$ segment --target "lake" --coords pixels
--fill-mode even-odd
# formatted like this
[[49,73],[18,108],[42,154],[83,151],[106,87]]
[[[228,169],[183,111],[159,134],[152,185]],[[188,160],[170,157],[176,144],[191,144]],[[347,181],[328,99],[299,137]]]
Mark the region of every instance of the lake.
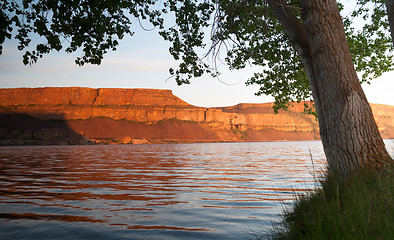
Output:
[[[317,185],[314,178],[319,176],[326,167],[321,141],[308,142],[213,143],[189,144],[117,145],[0,147],[0,239],[183,239],[254,239],[253,234],[259,234],[280,219],[284,207],[290,206],[296,194],[302,194]],[[386,142],[392,150],[394,145],[392,141]]]

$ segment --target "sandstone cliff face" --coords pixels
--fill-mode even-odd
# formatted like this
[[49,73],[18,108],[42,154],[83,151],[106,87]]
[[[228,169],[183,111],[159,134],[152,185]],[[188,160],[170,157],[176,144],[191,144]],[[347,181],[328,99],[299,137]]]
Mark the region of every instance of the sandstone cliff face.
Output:
[[58,88],[55,87],[51,88],[26,88],[0,89],[0,100],[2,106],[87,106],[109,106],[107,105],[124,106],[134,105],[143,106],[164,106],[169,105],[186,106],[190,105],[176,97],[168,90],[146,89],[129,89],[107,88],[99,89],[75,87],[70,87],[66,88],[60,87]]
[[[304,113],[302,104],[297,104],[287,111],[280,111],[278,115],[273,114],[272,103],[260,104],[240,104],[235,106],[222,108],[205,108],[192,106],[173,95],[170,90],[139,89],[98,89],[74,87],[70,88],[34,88],[0,89],[0,104],[3,114],[26,114],[42,121],[65,121],[70,130],[94,141],[99,142],[111,141],[121,143],[170,141],[171,142],[242,141],[272,141],[295,140],[314,140],[319,138],[318,124],[314,117]],[[394,107],[382,105],[372,105],[376,120],[383,137],[388,138],[394,138]],[[3,125],[0,129],[0,138],[7,138],[7,131]]]
[[394,106],[377,104],[372,104],[371,107],[379,130],[383,138],[392,139],[394,138]]

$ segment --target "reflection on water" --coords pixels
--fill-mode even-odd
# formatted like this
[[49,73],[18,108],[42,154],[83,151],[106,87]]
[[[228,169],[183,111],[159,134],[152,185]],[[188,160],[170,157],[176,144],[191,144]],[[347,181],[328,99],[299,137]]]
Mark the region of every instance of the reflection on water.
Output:
[[284,142],[282,143],[233,143],[201,144],[145,145],[76,146],[21,147],[0,147],[0,239],[245,239],[252,231],[265,226],[270,226],[272,221],[277,221],[283,206],[290,203],[296,193],[301,193],[315,185],[312,173],[319,172],[326,167],[320,142]]

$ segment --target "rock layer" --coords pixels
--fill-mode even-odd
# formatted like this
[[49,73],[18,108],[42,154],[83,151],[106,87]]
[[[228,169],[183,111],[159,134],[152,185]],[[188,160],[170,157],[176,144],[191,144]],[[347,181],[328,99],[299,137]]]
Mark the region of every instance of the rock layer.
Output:
[[[89,141],[93,142],[132,143],[165,142],[205,142],[228,141],[277,141],[300,140],[314,140],[319,139],[318,131],[318,124],[314,117],[303,112],[303,104],[296,104],[287,111],[280,111],[275,115],[272,108],[273,103],[255,104],[241,104],[229,107],[213,108],[205,108],[193,106],[174,96],[170,90],[144,89],[98,89],[74,87],[70,88],[30,88],[0,89],[0,113],[3,119],[0,128],[0,138],[3,142],[28,136],[33,139],[39,136],[37,132],[46,129],[64,129],[54,134],[59,138],[66,133],[62,131],[72,131],[80,137],[73,140],[77,145]],[[394,138],[394,107],[385,105],[371,105],[379,128],[384,138]],[[6,117],[12,115],[15,119],[16,114],[25,119],[26,127],[21,126],[11,126]],[[33,128],[29,126],[26,116],[37,121],[41,121],[40,127]],[[53,126],[53,122],[63,122],[62,127]],[[45,123],[51,127],[45,128]]]

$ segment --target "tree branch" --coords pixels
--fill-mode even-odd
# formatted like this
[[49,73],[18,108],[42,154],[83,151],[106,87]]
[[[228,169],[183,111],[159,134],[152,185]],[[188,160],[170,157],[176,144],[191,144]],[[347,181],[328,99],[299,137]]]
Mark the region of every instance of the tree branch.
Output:
[[309,46],[307,38],[307,33],[300,21],[296,16],[293,10],[291,10],[295,8],[290,6],[283,0],[267,0],[267,4],[268,3],[271,10],[282,26],[286,34],[295,48],[297,52],[301,58],[304,56],[309,56]]
[[393,45],[394,43],[394,0],[388,0],[384,1],[386,2],[387,11],[389,23],[391,34]]

